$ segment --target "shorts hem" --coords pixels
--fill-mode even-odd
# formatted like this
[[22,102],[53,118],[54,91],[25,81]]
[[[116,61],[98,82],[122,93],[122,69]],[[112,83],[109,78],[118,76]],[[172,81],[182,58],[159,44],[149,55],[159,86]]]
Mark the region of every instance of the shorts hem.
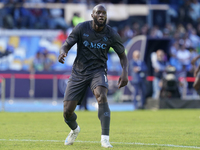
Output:
[[91,87],[92,92],[96,87],[101,86],[102,86],[108,89],[108,86],[103,85],[99,84],[101,85],[97,85],[93,87]]
[[78,100],[62,100],[65,101],[80,101]]

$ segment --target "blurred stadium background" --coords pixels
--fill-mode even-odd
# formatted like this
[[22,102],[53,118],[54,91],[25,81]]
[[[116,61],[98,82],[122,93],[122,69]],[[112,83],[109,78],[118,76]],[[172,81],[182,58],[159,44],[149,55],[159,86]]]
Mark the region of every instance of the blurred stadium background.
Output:
[[[146,100],[146,104],[145,108],[149,109],[154,108],[196,108],[200,107],[199,97],[192,87],[194,80],[192,66],[188,65],[186,69],[180,66],[180,62],[175,62],[174,57],[179,48],[175,48],[175,44],[186,43],[186,48],[190,53],[190,61],[200,53],[200,5],[198,0],[0,0],[0,55],[1,101],[1,110],[12,111],[52,111],[50,110],[58,111],[62,110],[62,101],[64,92],[70,73],[73,62],[76,56],[76,44],[69,52],[65,65],[58,63],[57,58],[59,54],[59,49],[71,31],[80,22],[92,19],[90,17],[93,7],[97,4],[102,3],[106,6],[108,13],[108,24],[115,29],[116,29],[122,38],[127,54],[129,60],[132,60],[132,52],[135,50],[140,50],[142,59],[147,63],[148,69]],[[168,98],[162,99],[152,99],[152,90],[153,70],[150,55],[159,49],[163,49],[166,55],[166,61],[177,69],[176,76],[181,83],[179,88],[181,97],[177,99]],[[117,88],[117,81],[121,71],[120,63],[117,55],[110,49],[108,56],[109,100],[111,104],[111,110],[135,110],[132,102],[134,90],[133,86],[129,82],[128,86],[119,90]],[[96,110],[96,104],[91,92],[90,92],[88,105],[90,110]],[[5,81],[5,87],[2,81]],[[140,96],[138,100],[140,103]]]

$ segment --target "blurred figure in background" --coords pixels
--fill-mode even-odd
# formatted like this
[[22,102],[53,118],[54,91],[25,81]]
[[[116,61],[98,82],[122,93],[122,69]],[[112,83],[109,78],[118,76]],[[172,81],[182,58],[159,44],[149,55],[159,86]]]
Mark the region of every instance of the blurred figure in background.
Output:
[[80,15],[80,13],[74,13],[72,20],[72,23],[71,23],[73,27],[74,27],[80,23],[85,21],[84,18],[83,19]]
[[154,25],[150,31],[150,35],[148,35],[152,38],[162,38],[163,37],[163,33],[161,31],[158,26],[155,25],[155,27]]
[[52,66],[54,62],[49,58],[49,53],[46,49],[43,53],[44,62],[43,60],[44,68],[44,70],[47,71],[52,70]]
[[149,32],[149,28],[148,24],[146,24],[142,26],[141,29],[141,35],[146,35],[147,36]]
[[152,66],[154,70],[153,88],[153,96],[151,96],[155,99],[158,99],[159,97],[162,83],[162,79],[167,66],[168,66],[168,62],[166,60],[164,51],[162,49],[158,49],[157,51],[152,53],[151,56]]
[[122,35],[123,33],[122,38],[123,36],[123,41],[128,41],[133,38],[134,34],[134,33],[131,29],[129,25],[126,25],[123,30]]
[[44,58],[42,53],[39,51],[36,53],[35,59],[34,57],[31,67],[31,70],[34,71],[43,71],[44,69],[44,65],[43,61],[44,63]]
[[[63,29],[63,28],[67,29],[69,26],[66,22],[63,16],[63,10],[60,8],[53,8],[49,10],[50,16],[51,17],[48,23],[49,24],[49,28],[52,29]],[[60,3],[60,0],[56,0],[56,3]]]
[[1,13],[0,17],[1,16],[0,18],[2,18],[2,24],[3,28],[11,29],[15,28],[15,23],[14,18],[16,15],[16,2],[13,0],[8,0],[4,5],[2,9],[1,8]]
[[181,64],[184,70],[185,67],[186,71],[189,71],[191,67],[190,61],[191,55],[190,51],[185,48],[185,44],[183,43],[184,44],[180,44],[179,47],[178,52],[177,50],[176,56],[179,61]]
[[181,71],[182,69],[182,65],[179,61],[176,55],[179,48],[179,42],[177,41],[175,41],[170,48],[170,53],[169,51],[170,57],[169,62],[172,67],[173,65],[176,69],[176,71]]
[[31,68],[32,71],[45,71],[43,70],[47,71],[52,69],[53,62],[49,57],[49,52],[46,50],[42,51],[44,52],[39,51],[37,52],[35,58],[33,60]]
[[180,78],[182,78],[181,83],[182,87],[181,85],[181,92],[182,98],[186,98],[184,97],[186,96],[188,91],[188,86],[192,87],[191,83],[190,85],[189,83],[186,79],[186,78],[189,74],[191,76],[190,72],[191,72],[192,67],[191,62],[191,54],[189,50],[187,49],[186,48],[185,42],[181,43],[179,43],[179,48],[176,54],[177,59],[181,66],[181,69],[178,76]]
[[190,6],[189,15],[191,19],[193,24],[196,25],[196,21],[199,20],[200,16],[200,12],[199,14],[200,10],[200,5],[198,1],[199,0],[190,0],[191,4],[190,2]]
[[197,48],[198,47],[200,43],[200,39],[198,35],[197,36],[197,32],[194,28],[191,32],[191,33],[189,37],[191,41],[192,45],[193,48]]
[[[131,72],[132,80],[131,82],[134,87],[135,92],[134,90],[133,102],[136,109],[144,109],[145,101],[146,85],[146,77],[147,67],[145,62],[141,60],[140,59],[140,54],[139,50],[135,50],[133,53],[132,58],[133,58],[130,62],[130,68]],[[139,94],[140,91],[141,93],[140,92],[141,102],[141,106],[138,107],[138,102],[137,97]]]
[[64,43],[68,36],[67,33],[66,29],[61,29],[61,30],[56,38],[58,40],[62,42],[62,45]]

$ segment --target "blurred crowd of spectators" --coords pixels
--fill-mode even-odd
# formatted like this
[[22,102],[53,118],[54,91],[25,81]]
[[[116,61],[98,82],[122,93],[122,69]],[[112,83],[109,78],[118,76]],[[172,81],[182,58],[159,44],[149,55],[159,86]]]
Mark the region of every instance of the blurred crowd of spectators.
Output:
[[141,29],[138,23],[134,23],[133,28],[132,30],[129,26],[127,26],[120,33],[124,41],[127,41],[131,39],[135,36],[138,35],[145,35],[149,37],[150,38],[168,38],[172,39],[171,42],[171,47],[169,52],[170,58],[169,56],[169,60],[172,65],[175,65],[176,69],[180,71],[182,69],[182,65],[184,65],[188,71],[189,69],[190,71],[190,61],[199,53],[200,49],[200,23],[197,24],[197,27],[193,26],[191,23],[187,23],[185,27],[182,23],[177,26],[173,26],[172,24],[168,24],[161,30],[158,26],[154,26],[150,28],[146,25],[142,26]]
[[[163,73],[168,66],[174,66],[177,72],[181,72],[180,76],[184,77],[188,76],[193,77],[194,66],[191,62],[200,52],[200,4],[198,0],[187,0],[183,1],[171,0],[153,0],[149,1],[143,0],[77,0],[0,0],[1,3],[4,3],[4,7],[0,9],[0,28],[13,29],[62,29],[60,36],[59,34],[60,41],[64,42],[68,35],[66,31],[72,29],[74,25],[72,19],[72,24],[67,24],[64,18],[64,10],[59,8],[51,9],[24,8],[22,4],[25,2],[36,3],[85,3],[89,5],[94,5],[98,3],[116,3],[139,4],[146,4],[147,2],[150,4],[169,4],[170,8],[167,12],[170,17],[170,22],[166,23],[165,26],[162,26],[154,24],[151,26],[146,23],[148,22],[142,23],[139,21],[130,22],[126,21],[120,26],[114,26],[122,38],[124,45],[130,40],[134,37],[138,35],[145,35],[150,38],[166,38],[171,39],[171,45],[168,52],[164,52],[161,48],[152,53],[151,58],[153,70],[154,79],[153,84],[153,98],[157,99],[161,89],[160,81],[161,81],[163,77]],[[51,66],[55,64],[48,56],[48,51],[44,51],[43,53],[39,52],[36,54],[32,64],[31,69],[36,71],[51,70]],[[192,88],[192,85],[188,84],[188,88]],[[76,13],[74,17],[79,17]],[[114,60],[116,58],[111,58]],[[199,63],[197,60],[197,64]]]
[[[63,3],[77,3],[92,4],[96,4],[94,5],[101,3],[111,3],[115,4],[119,3],[132,4],[146,4],[146,0],[11,0],[16,3],[21,3],[25,2],[30,3],[54,3],[58,2]],[[5,3],[8,1],[6,0],[0,0],[0,2]],[[157,4],[159,2],[158,0]]]
[[[66,24],[64,17],[63,9],[57,8],[53,9],[49,9],[43,8],[42,9],[38,8],[24,8],[22,4],[24,3],[21,3],[17,2],[14,0],[10,0],[5,2],[4,6],[0,11],[1,14],[0,19],[0,26],[1,28],[14,29],[66,29],[70,26]],[[58,0],[56,2],[60,3],[60,1]],[[37,1],[32,1],[33,2],[39,2]],[[32,2],[30,1],[28,1],[28,2]]]
[[[45,8],[26,8],[22,5],[25,3],[31,3],[35,4],[40,3],[38,4],[45,3],[80,3],[87,4],[88,6],[92,5],[93,6],[99,3],[114,3],[112,4],[120,3],[124,3],[126,2],[122,0],[0,0],[0,3],[4,3],[3,8],[0,9],[0,28],[13,29],[64,29],[68,28],[71,24],[67,24],[64,18],[64,10],[60,8],[47,9]],[[129,0],[125,3],[145,3],[144,0],[139,0],[133,1]]]
[[[186,23],[190,23],[194,26],[197,27],[200,20],[200,5],[198,0],[182,0],[180,1],[174,0],[119,0],[0,0],[0,3],[4,3],[3,8],[0,9],[0,28],[17,29],[59,29],[68,28],[72,24],[67,24],[64,18],[64,10],[60,8],[49,9],[43,8],[42,9],[38,8],[24,8],[23,3],[64,3],[83,3],[89,6],[93,6],[99,3],[107,3],[116,4],[120,3],[129,4],[168,4],[170,7],[167,12],[170,17],[170,23],[174,23],[175,26],[179,26],[179,23],[186,27]],[[135,35],[140,34],[146,34],[148,26],[143,24],[139,24],[139,26],[136,24],[131,25],[130,22],[123,24],[124,29],[119,29],[124,31],[126,35],[128,39]],[[165,34],[169,34],[168,31],[163,29],[165,27],[161,27],[164,32],[162,35],[158,33],[157,27],[151,27],[153,31],[147,34],[154,34],[154,36],[162,36]],[[130,30],[131,29],[135,32],[131,32]],[[143,26],[142,29],[138,27]]]
[[[174,9],[178,7],[178,9],[172,13],[171,22],[162,27],[157,25],[150,27],[147,23],[141,24],[137,21],[130,24],[130,21],[123,24],[123,28],[119,27],[116,27],[124,43],[126,43],[135,36],[140,35],[145,35],[151,38],[168,38],[172,39],[171,47],[168,55],[171,55],[168,59],[170,64],[175,66],[178,71],[182,70],[183,66],[187,71],[191,71],[191,65],[190,63],[193,58],[200,50],[200,5],[198,0],[187,0],[183,1],[169,0],[152,0],[148,2],[154,4],[158,3],[169,4],[171,9],[175,10]],[[132,1],[130,0],[126,1],[120,0],[122,1],[102,0],[97,1],[83,0],[5,0],[0,0],[0,2],[5,3],[4,7],[0,11],[0,28],[17,29],[59,29],[66,30],[75,25],[71,24],[67,24],[64,18],[64,14],[62,9],[57,8],[53,9],[42,9],[32,8],[28,9],[21,6],[16,8],[16,4],[20,3],[29,2],[35,3],[46,2],[64,3],[68,2],[75,3],[86,3],[90,2],[97,3],[103,2],[112,3],[145,3],[148,1],[142,0]]]
[[[167,59],[171,65],[174,65],[179,72],[184,68],[187,71],[191,71],[191,61],[194,57],[200,50],[200,5],[198,0],[187,0],[183,1],[169,0],[152,0],[148,3],[154,4],[159,3],[166,4],[170,4],[170,9],[175,10],[175,8],[179,8],[175,11],[171,11],[171,21],[162,27],[158,25],[154,25],[150,27],[147,23],[141,24],[137,21],[132,23],[128,22],[123,23],[123,28],[116,26],[116,27],[124,43],[126,43],[135,36],[140,35],[145,35],[151,38],[168,38],[172,39],[171,47],[168,55],[171,56]],[[148,1],[142,0],[132,1],[130,0],[126,1],[120,0],[122,1],[102,0],[97,1],[83,0],[5,0],[0,0],[0,2],[5,3],[4,7],[0,11],[0,28],[17,29],[61,29],[64,31],[75,25],[73,24],[67,24],[64,18],[64,14],[62,9],[57,8],[53,9],[42,9],[32,8],[28,9],[21,6],[16,7],[16,4],[27,2],[38,3],[44,2],[65,3],[86,3],[90,2],[97,3],[103,2],[112,3],[145,3]],[[77,15],[73,17],[77,17]]]

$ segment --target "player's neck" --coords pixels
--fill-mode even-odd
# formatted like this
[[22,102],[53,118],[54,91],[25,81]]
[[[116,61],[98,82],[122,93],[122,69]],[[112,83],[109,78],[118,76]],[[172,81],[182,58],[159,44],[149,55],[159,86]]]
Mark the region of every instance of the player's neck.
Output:
[[97,32],[99,32],[103,30],[105,26],[99,27],[96,23],[95,25],[94,21],[92,21],[92,28]]

